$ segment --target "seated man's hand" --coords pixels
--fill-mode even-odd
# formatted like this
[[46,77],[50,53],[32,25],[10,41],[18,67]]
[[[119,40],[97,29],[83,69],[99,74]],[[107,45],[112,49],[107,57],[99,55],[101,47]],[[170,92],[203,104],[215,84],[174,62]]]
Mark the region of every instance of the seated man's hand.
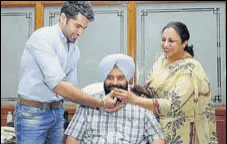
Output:
[[114,107],[116,103],[116,99],[114,99],[112,95],[113,95],[113,91],[112,90],[109,94],[103,97],[104,107],[103,105],[104,109],[107,108],[113,108]]

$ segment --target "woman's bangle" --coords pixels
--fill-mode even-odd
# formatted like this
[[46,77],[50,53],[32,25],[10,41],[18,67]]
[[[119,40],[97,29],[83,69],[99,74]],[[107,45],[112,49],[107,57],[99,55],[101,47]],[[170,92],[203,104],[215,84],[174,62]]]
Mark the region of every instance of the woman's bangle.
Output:
[[159,104],[157,98],[153,98],[155,99],[156,111],[156,113],[159,117],[160,115]]
[[153,111],[156,115],[156,105],[153,97],[152,101],[153,107]]

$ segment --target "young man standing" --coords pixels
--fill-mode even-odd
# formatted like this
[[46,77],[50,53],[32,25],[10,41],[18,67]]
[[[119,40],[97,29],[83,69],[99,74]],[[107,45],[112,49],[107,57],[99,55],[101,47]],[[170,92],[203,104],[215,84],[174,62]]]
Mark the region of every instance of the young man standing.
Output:
[[77,83],[77,66],[80,56],[80,52],[78,46],[74,44],[87,27],[89,21],[94,21],[94,13],[92,7],[88,1],[66,1],[61,9],[59,23],[53,26],[40,28],[31,35],[27,42],[21,59],[20,72],[20,79],[18,91],[18,100],[15,111],[15,121],[14,119],[17,143],[20,144],[44,144],[46,140],[50,144],[62,144],[64,132],[64,119],[63,115],[64,113],[63,100],[64,98],[77,103],[87,105],[94,108],[99,107],[112,107],[116,102],[109,96],[102,99],[97,99],[90,96],[80,90],[80,89],[76,87]]

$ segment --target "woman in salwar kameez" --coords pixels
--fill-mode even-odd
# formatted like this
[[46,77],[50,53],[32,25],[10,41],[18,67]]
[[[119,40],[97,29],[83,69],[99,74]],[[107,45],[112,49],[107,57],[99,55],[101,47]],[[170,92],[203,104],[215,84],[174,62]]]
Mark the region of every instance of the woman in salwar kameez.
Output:
[[188,46],[188,41],[190,36],[186,25],[181,22],[171,22],[165,26],[162,31],[162,38],[161,45],[164,52],[157,60],[154,64],[153,68],[148,77],[147,86],[151,87],[156,93],[156,97],[150,99],[146,98],[140,97],[129,91],[125,91],[117,89],[113,90],[115,96],[123,99],[123,101],[135,104],[151,110],[155,113],[159,120],[166,140],[166,144],[217,144],[216,125],[215,114],[214,107],[211,100],[211,93],[209,81],[206,73],[200,63],[192,57],[194,56],[192,46]]

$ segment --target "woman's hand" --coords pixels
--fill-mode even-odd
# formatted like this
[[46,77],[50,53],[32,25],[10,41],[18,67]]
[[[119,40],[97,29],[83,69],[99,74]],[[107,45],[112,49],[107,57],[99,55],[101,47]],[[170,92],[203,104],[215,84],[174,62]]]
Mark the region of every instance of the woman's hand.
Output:
[[130,91],[128,91],[121,89],[114,88],[113,91],[113,96],[122,100],[121,104],[122,103],[127,103],[128,102],[132,103],[133,99],[134,101],[135,95],[135,94]]

